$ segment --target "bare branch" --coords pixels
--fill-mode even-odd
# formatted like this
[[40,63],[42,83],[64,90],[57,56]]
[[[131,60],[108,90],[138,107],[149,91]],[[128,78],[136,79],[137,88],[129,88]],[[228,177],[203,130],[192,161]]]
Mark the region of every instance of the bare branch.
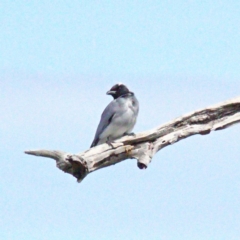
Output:
[[90,173],[94,171],[120,162],[130,158],[137,159],[137,164],[140,169],[146,168],[151,161],[152,157],[161,149],[178,141],[193,135],[198,134],[204,135],[209,133],[214,130],[221,130],[239,122],[240,122],[240,97],[237,98],[185,115],[158,127],[152,130],[136,134],[135,136],[125,136],[115,141],[112,145],[104,144],[100,145],[78,154],[71,154],[60,151],[38,150],[33,150],[25,151],[25,153],[37,156],[52,158],[56,160],[56,164],[58,168],[65,172],[73,175],[80,182]]

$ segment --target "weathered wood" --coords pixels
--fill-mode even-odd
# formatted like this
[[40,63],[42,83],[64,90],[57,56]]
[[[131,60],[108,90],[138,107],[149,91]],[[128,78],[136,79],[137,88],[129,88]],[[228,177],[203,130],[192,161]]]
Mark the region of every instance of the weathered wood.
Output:
[[193,135],[198,134],[205,135],[214,130],[222,130],[236,123],[240,122],[240,96],[231,100],[185,115],[158,127],[152,130],[136,134],[135,136],[126,136],[114,141],[111,145],[105,144],[100,145],[78,154],[72,154],[61,151],[37,150],[33,150],[25,151],[25,153],[37,156],[52,158],[56,160],[56,164],[58,168],[65,172],[73,175],[80,182],[90,173],[97,170],[120,162],[130,158],[133,159],[137,159],[137,164],[140,169],[146,168],[151,161],[153,156],[161,149],[178,141]]

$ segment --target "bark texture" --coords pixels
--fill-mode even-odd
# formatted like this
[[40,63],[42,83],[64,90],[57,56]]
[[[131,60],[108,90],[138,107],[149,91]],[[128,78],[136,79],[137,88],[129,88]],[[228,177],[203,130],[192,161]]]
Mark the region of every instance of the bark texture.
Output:
[[221,130],[239,122],[240,122],[240,97],[238,97],[233,99],[183,116],[169,122],[154,129],[137,134],[134,136],[125,136],[113,142],[111,145],[105,144],[100,145],[78,154],[72,154],[61,151],[39,150],[33,150],[25,151],[25,153],[37,156],[52,158],[56,160],[56,164],[59,169],[76,177],[78,182],[80,182],[90,173],[99,169],[118,163],[127,159],[137,159],[137,164],[140,169],[145,169],[149,164],[156,153],[163,148],[185,138],[198,134],[205,135],[214,130]]

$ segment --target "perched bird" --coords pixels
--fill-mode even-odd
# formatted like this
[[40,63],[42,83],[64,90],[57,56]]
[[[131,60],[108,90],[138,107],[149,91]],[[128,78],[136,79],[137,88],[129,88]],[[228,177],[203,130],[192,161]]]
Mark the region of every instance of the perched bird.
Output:
[[122,83],[118,83],[111,88],[106,94],[111,95],[114,99],[105,109],[101,115],[101,119],[99,124],[93,141],[91,147],[99,145],[103,143],[109,143],[112,141],[125,135],[131,134],[131,132],[136,122],[138,114],[139,108],[139,104],[133,92],[130,92],[128,88]]

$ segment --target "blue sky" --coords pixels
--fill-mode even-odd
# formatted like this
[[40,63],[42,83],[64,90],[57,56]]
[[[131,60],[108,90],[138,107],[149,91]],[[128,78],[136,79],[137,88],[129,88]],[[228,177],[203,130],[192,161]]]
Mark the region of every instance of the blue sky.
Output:
[[238,239],[240,234],[239,141],[239,125],[204,136],[194,136],[162,150],[154,158],[147,170],[140,171],[132,159],[89,175],[81,184],[77,184],[74,178],[57,170],[53,160],[25,155],[24,150],[41,148],[62,150],[75,153],[86,150],[91,143],[102,111],[111,99],[104,94],[114,83],[123,82],[135,93],[140,103],[140,113],[134,132],[145,131],[181,115],[234,97],[239,96],[240,80],[240,1],[234,1],[75,1],[4,1],[0,1],[0,111],[0,153],[1,157],[0,182],[0,239],[37,239],[165,239]]

